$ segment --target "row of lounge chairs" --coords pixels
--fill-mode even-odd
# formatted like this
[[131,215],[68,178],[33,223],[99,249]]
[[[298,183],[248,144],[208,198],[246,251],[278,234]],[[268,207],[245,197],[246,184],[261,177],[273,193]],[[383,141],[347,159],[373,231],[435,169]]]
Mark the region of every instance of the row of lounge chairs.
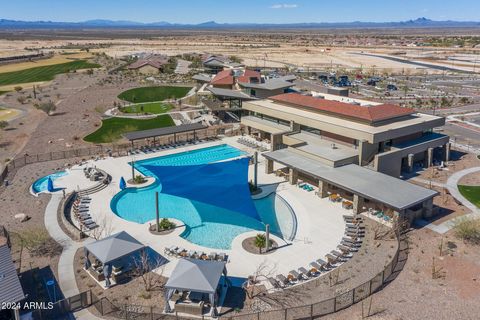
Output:
[[335,250],[333,250],[325,255],[325,259],[318,259],[311,262],[307,268],[301,267],[295,270],[291,270],[286,276],[282,274],[277,275],[275,278],[271,277],[267,279],[274,289],[282,289],[319,276],[337,267],[352,258],[354,253],[358,251],[361,246],[364,233],[363,220],[359,217],[347,215],[343,215],[344,219],[346,223],[345,236]]
[[202,251],[189,250],[176,246],[172,246],[164,248],[164,253],[168,256],[172,256],[179,257],[197,259],[205,260],[222,261],[228,261],[228,254],[221,252],[217,254],[216,252],[206,253]]
[[159,151],[171,149],[174,149],[178,147],[195,144],[206,141],[212,141],[216,139],[214,138],[208,138],[208,137],[204,139],[198,139],[196,140],[192,139],[175,143],[169,143],[161,144],[150,146],[142,146],[139,148],[130,150],[130,154],[146,154]]
[[75,217],[79,223],[82,229],[90,231],[98,227],[98,226],[93,220],[89,212],[89,206],[91,201],[91,197],[78,197],[74,202],[72,207],[72,211]]
[[255,149],[257,149],[262,152],[270,150],[269,149],[269,148],[261,142],[253,141],[252,140],[245,137],[241,137],[237,139],[237,142],[248,147]]

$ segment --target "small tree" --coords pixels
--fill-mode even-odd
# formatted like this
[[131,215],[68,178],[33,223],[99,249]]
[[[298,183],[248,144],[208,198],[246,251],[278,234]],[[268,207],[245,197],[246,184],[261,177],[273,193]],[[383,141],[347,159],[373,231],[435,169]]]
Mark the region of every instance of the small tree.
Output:
[[56,110],[56,108],[55,104],[51,101],[47,102],[39,104],[38,109],[44,111],[47,115],[51,115],[52,112]]
[[19,86],[15,86],[14,89],[16,92],[19,92],[23,90],[23,87]]
[[259,247],[259,253],[262,253],[262,248],[265,248],[266,244],[266,238],[265,234],[257,234],[255,238],[254,244],[258,249]]
[[6,128],[7,126],[8,128],[9,123],[6,121],[0,121],[0,129],[2,129],[2,130]]
[[139,277],[142,281],[146,292],[152,291],[154,289],[161,289],[164,284],[163,277],[162,279],[164,261],[161,257],[155,258],[150,257],[145,251],[141,252],[140,256],[133,259],[133,264],[132,275],[135,277]]

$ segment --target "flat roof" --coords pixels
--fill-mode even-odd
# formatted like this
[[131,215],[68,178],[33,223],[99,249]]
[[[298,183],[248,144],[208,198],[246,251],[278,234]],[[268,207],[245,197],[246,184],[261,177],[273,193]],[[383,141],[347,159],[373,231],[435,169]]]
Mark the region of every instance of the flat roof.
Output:
[[299,146],[295,147],[295,148],[318,156],[327,159],[331,161],[337,161],[358,156],[358,151],[354,149],[344,145],[330,141],[332,140],[321,139],[321,137],[314,134],[302,131],[302,132],[289,135],[288,136],[305,142],[306,144]]
[[10,250],[8,246],[5,244],[0,247],[0,303],[12,302],[18,302],[24,299],[25,296],[12,259]]
[[295,85],[294,83],[279,79],[271,79],[267,80],[263,83],[239,83],[239,85],[243,87],[257,89],[270,90],[274,90],[278,89],[291,87]]
[[186,124],[175,126],[145,130],[141,131],[128,132],[122,135],[130,141],[135,140],[154,137],[186,132],[203,129],[208,127],[200,123],[192,123],[190,124]]
[[408,182],[353,164],[337,167],[331,167],[314,160],[293,152],[287,148],[265,153],[262,154],[266,158],[295,169],[306,174],[310,175],[368,199],[377,201],[397,210],[404,210],[436,196],[438,192],[412,184]]
[[290,131],[290,127],[286,125],[278,123],[276,123],[272,121],[263,119],[253,116],[243,116],[242,119],[254,122],[260,125],[266,126],[270,128],[270,133],[275,133],[273,134],[280,133],[288,132]]
[[205,88],[210,91],[213,94],[217,96],[245,100],[254,100],[257,98],[252,97],[245,93],[241,91],[237,90],[226,89],[220,88],[210,87]]

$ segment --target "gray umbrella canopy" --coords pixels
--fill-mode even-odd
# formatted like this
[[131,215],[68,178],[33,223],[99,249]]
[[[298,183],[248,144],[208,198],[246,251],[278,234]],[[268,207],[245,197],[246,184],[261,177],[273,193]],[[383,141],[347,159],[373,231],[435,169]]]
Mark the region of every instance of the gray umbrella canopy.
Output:
[[222,274],[226,274],[225,262],[221,261],[207,261],[195,259],[180,259],[167,282],[165,287],[169,289],[176,289],[182,291],[191,291],[203,293],[215,293],[217,287]]
[[122,231],[118,233],[97,241],[86,245],[85,246],[86,249],[101,262],[104,264],[109,263],[118,259],[145,248],[145,246],[126,232]]

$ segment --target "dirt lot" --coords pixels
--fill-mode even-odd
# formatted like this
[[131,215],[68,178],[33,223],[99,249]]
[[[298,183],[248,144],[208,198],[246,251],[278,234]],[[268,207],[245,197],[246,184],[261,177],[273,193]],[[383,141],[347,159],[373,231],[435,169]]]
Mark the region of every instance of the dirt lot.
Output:
[[[409,258],[404,268],[397,278],[378,293],[374,295],[371,301],[371,314],[376,314],[369,319],[394,320],[404,319],[413,320],[419,319],[451,320],[455,319],[469,320],[477,319],[480,311],[480,286],[478,285],[480,268],[480,251],[477,246],[465,244],[450,233],[442,237],[441,235],[427,229],[413,230],[410,236],[411,242]],[[348,309],[324,318],[326,319],[362,319],[362,302]],[[366,313],[369,305],[369,299],[363,305]],[[443,238],[443,251],[441,257],[439,248]],[[435,273],[431,272],[435,268]]]

